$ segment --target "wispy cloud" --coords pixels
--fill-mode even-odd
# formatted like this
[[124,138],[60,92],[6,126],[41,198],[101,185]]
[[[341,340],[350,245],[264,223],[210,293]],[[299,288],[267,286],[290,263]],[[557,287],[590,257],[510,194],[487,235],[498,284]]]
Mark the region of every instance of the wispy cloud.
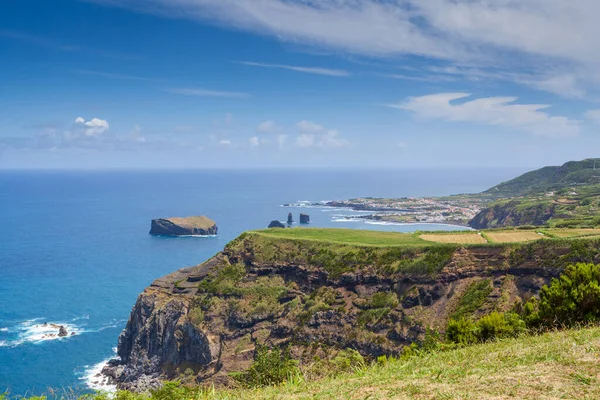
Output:
[[211,90],[200,88],[171,88],[163,90],[170,93],[188,96],[211,97],[236,98],[247,98],[251,96],[246,93]]
[[0,30],[0,37],[18,40],[24,42],[34,45],[65,52],[79,52],[103,57],[130,60],[137,60],[141,59],[140,55],[108,52],[100,49],[82,45],[67,44],[48,38],[20,31],[8,30]]
[[433,59],[457,65],[472,65],[484,69],[501,67],[511,71],[532,70],[531,79],[518,82],[540,89],[574,96],[600,85],[600,55],[596,39],[600,34],[597,16],[600,12],[600,3],[596,0],[526,0],[518,1],[496,0],[485,1],[459,0],[310,0],[271,0],[267,1],[245,0],[147,0],[142,3],[136,0],[95,0],[95,2],[131,8],[140,11],[193,19],[272,36],[286,42],[323,48],[341,53],[393,58],[408,55],[420,57],[425,61]]
[[542,111],[550,105],[532,104],[516,104],[517,97],[491,97],[462,101],[472,96],[468,93],[441,93],[417,97],[411,97],[401,103],[387,105],[390,107],[414,112],[417,116],[428,119],[438,119],[448,121],[474,123],[508,128],[525,131],[542,136],[577,136],[580,131],[580,122],[563,116],[552,116]]
[[337,69],[333,69],[317,67],[310,67],[296,66],[276,64],[262,63],[243,61],[239,62],[239,64],[267,68],[282,69],[305,73],[320,75],[330,76],[335,77],[347,77],[351,75],[348,71]]
[[88,70],[75,69],[70,72],[82,75],[95,76],[109,79],[122,80],[142,81],[153,82],[159,82],[159,80],[139,76],[114,73],[100,71]]

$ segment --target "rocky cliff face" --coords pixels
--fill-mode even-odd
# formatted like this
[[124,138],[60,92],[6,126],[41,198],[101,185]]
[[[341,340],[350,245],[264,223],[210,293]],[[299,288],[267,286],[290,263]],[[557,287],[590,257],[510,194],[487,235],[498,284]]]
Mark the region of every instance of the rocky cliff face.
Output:
[[481,229],[526,225],[534,225],[538,226],[543,225],[551,218],[553,217],[556,207],[552,204],[544,202],[529,204],[523,204],[519,201],[510,201],[492,205],[484,209],[468,223],[472,228]]
[[199,216],[195,217],[189,217],[181,218],[177,217],[156,219],[152,220],[150,234],[155,235],[180,236],[191,235],[200,235],[205,236],[217,234],[218,229],[214,221],[204,216]]
[[[307,241],[272,239],[250,232],[230,243],[224,251],[201,265],[181,270],[156,281],[139,296],[126,327],[119,339],[118,354],[120,358],[104,369],[104,374],[112,377],[121,388],[136,390],[158,385],[161,379],[181,378],[190,381],[226,384],[230,381],[230,373],[250,367],[256,345],[291,346],[293,355],[301,361],[333,356],[339,349],[352,348],[369,357],[398,354],[404,345],[422,339],[427,327],[442,330],[450,317],[460,311],[480,315],[493,310],[505,310],[534,294],[567,264],[575,261],[600,262],[600,241],[541,241],[524,245],[409,249],[345,246]],[[483,280],[487,286],[485,300],[479,304],[464,304],[474,287],[480,287]]]

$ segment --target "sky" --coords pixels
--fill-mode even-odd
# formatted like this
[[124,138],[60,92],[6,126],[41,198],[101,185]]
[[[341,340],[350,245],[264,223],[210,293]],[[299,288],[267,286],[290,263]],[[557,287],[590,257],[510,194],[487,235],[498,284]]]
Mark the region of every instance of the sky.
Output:
[[500,167],[537,167],[599,156],[600,136],[600,23],[600,3],[596,0],[160,0],[3,0],[0,6],[0,169],[207,168],[357,167],[361,168]]

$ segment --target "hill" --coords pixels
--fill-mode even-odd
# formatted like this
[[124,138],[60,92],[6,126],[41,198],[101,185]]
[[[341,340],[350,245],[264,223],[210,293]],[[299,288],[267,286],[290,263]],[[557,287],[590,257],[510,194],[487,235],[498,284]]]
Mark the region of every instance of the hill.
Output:
[[[126,327],[119,339],[118,359],[102,371],[125,389],[138,390],[157,385],[162,379],[179,379],[188,383],[207,383],[219,386],[235,384],[233,375],[249,369],[260,346],[290,350],[292,357],[305,367],[316,360],[336,360],[347,349],[355,349],[363,358],[374,359],[380,356],[399,356],[404,346],[423,340],[428,329],[443,330],[451,317],[479,317],[494,310],[507,310],[517,301],[524,300],[535,294],[567,265],[576,262],[592,262],[600,258],[600,243],[592,231],[559,231],[565,235],[591,235],[589,239],[552,239],[528,241],[543,236],[534,231],[486,232],[493,243],[472,243],[472,233],[452,234],[408,234],[345,230],[304,228],[255,231],[245,233],[227,245],[224,250],[203,264],[181,270],[155,281],[138,298]],[[452,243],[450,236],[457,236],[457,243]],[[504,243],[521,240],[525,243]]]
[[536,194],[559,190],[568,187],[597,184],[600,184],[600,159],[586,159],[581,161],[571,161],[566,163],[561,166],[549,166],[536,170],[528,172],[518,177],[495,186],[482,193],[483,195],[487,195],[506,198]]

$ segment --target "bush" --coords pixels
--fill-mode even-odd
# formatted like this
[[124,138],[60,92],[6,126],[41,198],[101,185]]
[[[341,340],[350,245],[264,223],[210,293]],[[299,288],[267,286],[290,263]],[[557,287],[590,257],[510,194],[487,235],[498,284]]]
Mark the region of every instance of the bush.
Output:
[[502,313],[494,312],[481,318],[477,323],[477,334],[479,341],[486,341],[500,338],[520,336],[526,329],[525,323],[517,314],[511,313]]
[[250,368],[246,371],[234,376],[241,383],[250,387],[254,387],[274,385],[280,384],[299,374],[298,362],[291,358],[289,348],[282,350],[278,348],[270,349],[264,346],[257,346],[255,352],[254,361]]
[[360,369],[364,368],[366,365],[365,361],[362,355],[357,351],[353,349],[344,349],[339,352],[331,361],[331,363],[334,367],[335,371],[339,373],[344,372],[351,372]]
[[451,319],[448,324],[446,331],[446,338],[449,342],[465,345],[508,337],[517,337],[526,331],[526,324],[517,313],[504,313],[494,312],[481,318],[476,323],[469,319],[463,318],[456,320]]
[[463,317],[457,320],[451,319],[448,324],[446,330],[446,339],[451,342],[460,344],[465,345],[476,343],[478,341],[477,330],[475,323],[471,320]]
[[552,279],[550,286],[544,286],[539,293],[539,299],[532,299],[525,305],[525,316],[529,324],[544,327],[574,326],[574,324],[596,322],[600,320],[600,265],[580,263],[567,266],[563,274],[557,279]]

